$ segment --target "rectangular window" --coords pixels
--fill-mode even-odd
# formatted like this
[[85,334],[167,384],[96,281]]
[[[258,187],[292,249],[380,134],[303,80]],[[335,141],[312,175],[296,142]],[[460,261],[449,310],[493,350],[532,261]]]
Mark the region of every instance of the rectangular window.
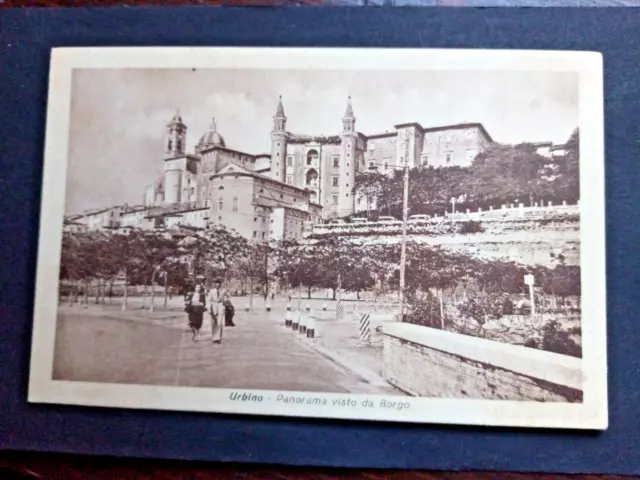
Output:
[[293,184],[293,175],[287,175],[286,178],[286,183],[289,184]]
[[238,210],[238,198],[236,197],[233,198],[232,208],[233,212],[237,212]]
[[339,177],[337,176],[333,176],[332,179],[332,186],[334,187],[338,187],[339,185]]
[[421,163],[423,166],[427,166],[429,162],[429,158],[428,155],[422,156]]
[[333,166],[334,168],[338,168],[339,167],[340,157],[338,156],[334,156],[333,159]]
[[293,166],[293,158],[292,156],[288,156],[287,159],[287,166]]
[[262,232],[262,239],[266,238],[265,237],[265,232]]
[[253,233],[253,238],[256,238],[257,237],[257,233],[255,230]]
[[446,153],[445,156],[445,160],[447,164],[451,163],[452,159],[452,154],[450,153]]
[[338,195],[333,195],[332,198],[333,201],[333,205],[338,205]]
[[223,210],[223,199],[219,199],[218,206],[218,210],[221,211]]
[[384,164],[384,169],[385,171],[388,170],[389,166],[387,161],[385,161]]
[[477,154],[477,150],[473,149],[469,150],[468,149],[466,153],[467,161],[467,162],[472,163],[474,160]]

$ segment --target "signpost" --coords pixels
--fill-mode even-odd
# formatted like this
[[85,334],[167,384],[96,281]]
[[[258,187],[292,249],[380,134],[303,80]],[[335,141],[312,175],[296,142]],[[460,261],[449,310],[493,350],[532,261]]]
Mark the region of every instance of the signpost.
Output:
[[528,274],[524,276],[524,283],[529,286],[530,298],[531,310],[531,314],[532,320],[534,319],[535,315],[535,310],[534,287],[535,279],[532,274]]

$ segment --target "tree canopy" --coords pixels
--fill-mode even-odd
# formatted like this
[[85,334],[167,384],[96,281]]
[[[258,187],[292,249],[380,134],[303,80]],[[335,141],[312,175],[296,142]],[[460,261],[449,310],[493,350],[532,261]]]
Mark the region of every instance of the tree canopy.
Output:
[[[477,155],[470,167],[460,167],[456,166],[436,168],[430,166],[411,169],[409,180],[409,202],[410,214],[441,214],[452,209],[451,199],[455,198],[460,208],[481,208],[498,207],[503,204],[520,203],[531,204],[542,201],[558,203],[563,201],[574,202],[579,199],[579,131],[577,127],[565,144],[564,154],[548,158],[537,153],[534,145],[527,143],[508,145],[496,143],[490,144],[487,149]],[[401,216],[403,195],[403,180],[401,171],[395,171],[390,177],[376,172],[361,173],[356,176],[354,193],[376,206],[378,211],[388,213],[397,217]]]

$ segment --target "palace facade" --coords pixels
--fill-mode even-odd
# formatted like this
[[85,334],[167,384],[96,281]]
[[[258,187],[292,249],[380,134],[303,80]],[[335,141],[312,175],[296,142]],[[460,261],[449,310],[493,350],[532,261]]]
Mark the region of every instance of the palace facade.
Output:
[[[227,145],[213,119],[207,132],[201,135],[192,152],[186,149],[188,128],[177,112],[166,126],[162,177],[145,189],[143,205],[131,207],[125,205],[78,215],[69,220],[78,228],[83,225],[91,229],[112,226],[148,228],[183,226],[203,228],[210,224],[221,224],[234,229],[250,240],[258,242],[300,238],[306,224],[346,216],[367,209],[366,201],[354,195],[353,190],[356,176],[359,172],[375,170],[389,175],[406,164],[411,168],[422,166],[470,166],[476,156],[494,141],[481,123],[469,123],[432,127],[424,127],[416,122],[394,125],[392,129],[383,133],[365,134],[356,130],[356,118],[350,97],[341,120],[341,128],[337,133],[326,135],[293,133],[289,130],[281,97],[272,116],[270,152],[266,153],[250,153]],[[540,145],[541,152],[551,147],[545,143]]]

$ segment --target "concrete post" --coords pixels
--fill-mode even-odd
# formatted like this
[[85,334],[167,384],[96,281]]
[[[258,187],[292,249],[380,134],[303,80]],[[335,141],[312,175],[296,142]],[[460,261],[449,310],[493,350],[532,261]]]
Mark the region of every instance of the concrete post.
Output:
[[294,315],[292,322],[292,330],[294,331],[298,331],[299,327],[300,320],[301,318],[301,314],[300,310],[299,310],[295,312]]
[[313,317],[312,312],[309,312],[309,315],[307,319],[306,326],[306,334],[307,338],[313,338],[315,337],[316,325],[316,320],[314,316]]
[[288,307],[286,312],[285,313],[285,326],[287,327],[291,327],[293,322],[293,313],[289,307]]

